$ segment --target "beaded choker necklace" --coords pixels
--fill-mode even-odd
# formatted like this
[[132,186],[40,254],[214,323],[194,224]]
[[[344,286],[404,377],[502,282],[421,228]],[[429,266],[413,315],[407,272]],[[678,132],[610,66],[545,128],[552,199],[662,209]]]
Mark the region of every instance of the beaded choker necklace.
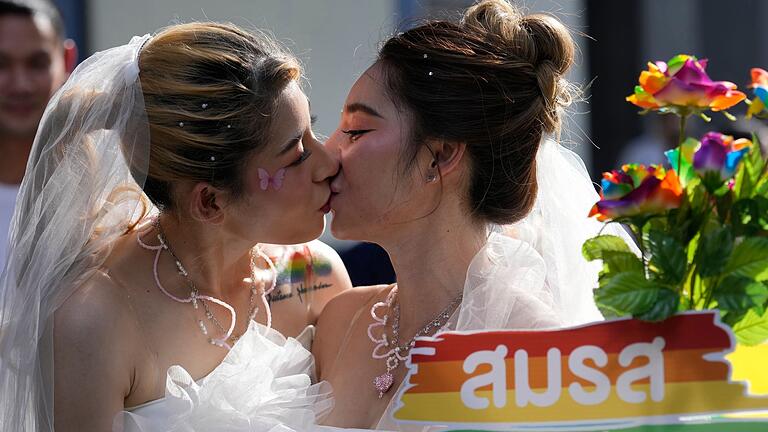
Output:
[[[163,294],[174,301],[181,303],[191,303],[196,312],[202,304],[205,318],[215,325],[223,337],[210,337],[208,328],[202,319],[197,318],[197,325],[203,334],[207,337],[210,344],[229,349],[243,335],[233,335],[234,329],[237,319],[237,315],[233,307],[224,301],[208,295],[201,295],[186,269],[171,247],[157,217],[153,224],[157,231],[156,237],[160,245],[150,245],[141,240],[141,234],[137,235],[137,242],[139,246],[147,250],[156,251],[153,266],[153,274],[156,285]],[[249,305],[249,321],[254,319],[259,310],[255,300],[260,291],[263,300],[273,290],[276,284],[277,274],[273,261],[256,245],[256,255],[252,249],[249,253],[250,259],[251,283]],[[185,298],[174,296],[161,283],[158,272],[159,259],[163,251],[168,252],[174,260],[179,275],[183,278],[190,289],[190,295]],[[256,267],[255,259],[257,255],[266,261],[272,273],[271,284],[270,288],[265,290],[265,282],[256,276]],[[208,302],[219,305],[227,310],[230,316],[230,325],[226,330],[211,309]],[[271,328],[271,312],[268,305],[265,310],[267,317],[267,326]]]

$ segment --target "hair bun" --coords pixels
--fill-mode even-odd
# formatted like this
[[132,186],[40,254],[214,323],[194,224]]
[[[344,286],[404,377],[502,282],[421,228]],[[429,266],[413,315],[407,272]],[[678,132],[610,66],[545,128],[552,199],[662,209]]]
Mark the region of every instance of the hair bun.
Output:
[[461,25],[468,28],[472,28],[479,32],[486,33],[505,40],[510,41],[515,39],[519,30],[519,21],[524,17],[518,9],[508,2],[503,0],[486,0],[477,3],[467,9],[461,21]]
[[574,63],[575,45],[569,31],[562,22],[552,16],[544,14],[523,15],[519,9],[506,0],[482,0],[468,9],[462,18],[461,25],[468,29],[484,34],[485,38],[498,41],[498,46],[505,50],[498,55],[506,57],[511,61],[527,63],[532,77],[538,85],[546,106],[542,119],[546,131],[552,133],[559,127],[558,109],[569,105],[573,99],[570,93],[571,87],[563,77]]

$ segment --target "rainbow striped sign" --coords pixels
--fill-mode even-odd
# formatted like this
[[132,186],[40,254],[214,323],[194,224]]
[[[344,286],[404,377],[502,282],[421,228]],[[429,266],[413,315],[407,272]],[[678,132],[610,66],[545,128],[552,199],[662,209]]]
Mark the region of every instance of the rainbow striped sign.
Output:
[[[577,427],[582,430],[605,430],[607,426],[679,423],[689,416],[768,410],[768,398],[749,395],[745,383],[731,381],[731,366],[725,356],[734,349],[734,338],[729,327],[722,324],[716,311],[681,313],[659,324],[630,319],[620,319],[560,330],[534,331],[451,332],[418,340],[411,353],[408,375],[399,395],[398,407],[394,414],[396,421],[461,426],[466,428],[531,427],[552,428]],[[757,372],[768,377],[768,366]],[[760,364],[768,365],[766,357]]]

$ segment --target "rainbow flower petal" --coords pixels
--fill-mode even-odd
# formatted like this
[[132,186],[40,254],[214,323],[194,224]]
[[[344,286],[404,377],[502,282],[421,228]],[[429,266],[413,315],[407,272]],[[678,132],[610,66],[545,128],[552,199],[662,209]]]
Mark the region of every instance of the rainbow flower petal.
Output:
[[[704,176],[709,172],[715,172],[720,174],[720,178],[724,181],[734,176],[739,163],[748,152],[752,145],[751,141],[747,139],[734,140],[734,137],[715,132],[708,132],[698,141],[690,138],[684,142],[682,146],[669,151],[665,153],[673,169],[681,174],[681,183],[684,187],[695,175]],[[682,155],[679,154],[682,147]]]
[[725,110],[745,99],[747,95],[737,90],[735,84],[725,81],[712,81],[706,73],[707,62],[688,55],[677,55],[666,63],[662,62],[648,63],[648,70],[642,72],[639,78],[639,85],[635,87],[634,95],[627,96],[626,100],[644,109],[665,110],[693,109],[698,110],[710,109],[714,111]]
[[755,97],[752,101],[746,115],[747,118],[751,118],[753,115],[762,113],[768,105],[768,72],[760,68],[753,68],[751,71],[752,82],[749,87],[753,89]]
[[[595,216],[598,220],[603,221],[642,214],[655,214],[679,206],[682,194],[682,188],[674,171],[665,171],[662,166],[647,166],[636,164],[624,165],[620,171],[615,170],[603,175],[603,190],[600,201],[596,203],[590,211],[589,216]],[[626,180],[628,176],[633,179],[631,184],[625,181],[614,183],[616,179]],[[621,196],[620,192],[625,192]]]

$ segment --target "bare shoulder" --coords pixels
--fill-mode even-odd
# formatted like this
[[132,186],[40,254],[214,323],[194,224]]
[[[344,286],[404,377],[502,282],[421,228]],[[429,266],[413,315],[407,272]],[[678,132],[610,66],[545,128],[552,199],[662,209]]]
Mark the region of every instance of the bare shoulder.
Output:
[[134,367],[134,355],[138,333],[133,316],[122,288],[104,273],[98,270],[81,284],[56,312],[54,319],[54,386],[56,429],[75,430],[75,424],[85,430],[99,430],[108,425],[115,413],[122,409],[124,399],[130,392]]
[[313,276],[308,289],[312,290],[311,303],[311,320],[316,321],[330,300],[351,289],[352,285],[349,275],[345,266],[338,253],[330,246],[318,239],[306,244],[309,250]]
[[344,291],[335,297],[330,301],[321,315],[318,325],[322,322],[328,323],[337,320],[341,320],[340,315],[351,317],[361,308],[368,304],[384,290],[389,285],[374,285],[370,286],[360,286],[353,289]]
[[97,270],[79,285],[56,312],[55,319],[57,334],[67,337],[93,337],[108,336],[115,331],[130,327],[132,315],[125,290],[119,285],[102,270]]
[[317,276],[332,280],[337,288],[333,291],[340,292],[352,287],[350,278],[346,268],[338,253],[330,246],[319,240],[315,240],[307,244],[312,256],[313,264],[316,268]]
[[375,300],[383,296],[388,285],[376,285],[372,286],[357,287],[343,292],[330,300],[322,312],[317,322],[317,331],[313,346],[313,350],[320,376],[324,376],[324,372],[331,369],[338,353],[343,344],[348,332],[361,313],[366,313]]

